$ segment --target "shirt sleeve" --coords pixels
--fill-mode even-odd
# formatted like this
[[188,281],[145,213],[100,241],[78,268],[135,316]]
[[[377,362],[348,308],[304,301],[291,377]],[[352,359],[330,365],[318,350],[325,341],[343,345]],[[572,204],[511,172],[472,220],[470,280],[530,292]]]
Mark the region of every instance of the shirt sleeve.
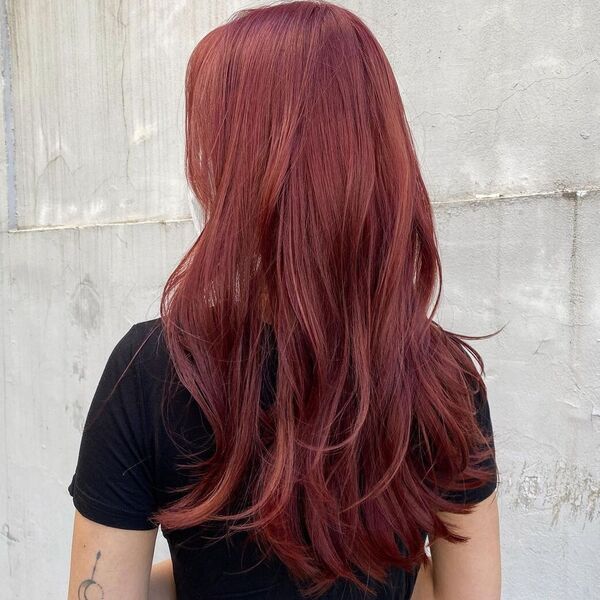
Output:
[[458,491],[445,492],[442,496],[452,502],[461,504],[474,503],[480,502],[488,497],[497,489],[498,479],[498,470],[496,461],[493,426],[487,395],[485,388],[481,387],[476,392],[474,398],[476,413],[476,419],[481,430],[490,441],[492,454],[480,464],[490,470],[494,476],[490,481],[476,488],[469,489],[465,489]]
[[122,529],[144,530],[158,527],[150,518],[156,507],[153,485],[153,453],[148,418],[134,355],[137,325],[133,325],[112,350],[100,378],[87,415],[81,440],[75,472],[68,488],[75,507],[82,515],[95,522]]

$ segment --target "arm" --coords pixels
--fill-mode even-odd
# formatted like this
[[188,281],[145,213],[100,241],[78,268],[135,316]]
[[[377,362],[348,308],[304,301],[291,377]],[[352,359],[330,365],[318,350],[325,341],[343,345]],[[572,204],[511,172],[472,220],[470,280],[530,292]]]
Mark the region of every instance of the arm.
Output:
[[453,544],[443,539],[435,540],[431,543],[431,560],[428,566],[420,569],[412,596],[412,600],[499,600],[501,596],[501,567],[499,521],[497,498],[495,493],[476,505],[472,513],[468,515],[462,515],[451,513],[441,513],[440,517],[460,534],[467,536],[471,539],[463,544]]
[[158,526],[151,518],[156,510],[154,468],[156,452],[153,433],[155,426],[153,404],[148,402],[134,353],[145,334],[145,328],[135,325],[118,341],[109,356],[92,399],[83,431],[75,473],[68,488],[76,508],[72,540],[69,600],[159,600],[153,594],[151,569]]
[[149,582],[157,529],[145,530],[128,530],[105,526],[88,519],[76,510],[73,530],[68,600],[87,600],[93,598],[103,598],[107,600],[122,598],[130,600],[149,600]]
[[149,600],[176,600],[176,591],[173,572],[173,567],[171,559],[166,559],[158,563],[155,563],[152,567],[150,583],[150,595]]

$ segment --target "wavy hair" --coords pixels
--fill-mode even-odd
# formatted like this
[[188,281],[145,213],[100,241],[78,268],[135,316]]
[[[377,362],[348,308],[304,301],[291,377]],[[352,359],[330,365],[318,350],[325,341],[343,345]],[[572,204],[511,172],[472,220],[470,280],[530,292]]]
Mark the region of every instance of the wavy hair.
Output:
[[[440,298],[442,278],[431,205],[422,177],[395,77],[382,48],[364,22],[346,8],[324,1],[293,1],[241,10],[201,39],[193,51],[186,72],[185,164],[188,184],[207,217],[204,228],[167,281],[160,304],[164,336],[177,377],[197,403],[211,427],[215,452],[202,459],[190,457],[193,480],[179,499],[158,511],[156,519],[166,531],[220,520],[230,532],[245,531],[266,551],[279,556],[309,596],[323,593],[340,577],[370,592],[356,571],[383,582],[391,565],[409,570],[426,561],[423,532],[455,542],[467,539],[451,531],[438,516],[439,511],[465,512],[471,508],[449,502],[444,492],[480,486],[494,476],[481,465],[494,449],[477,424],[473,391],[484,390],[482,357],[461,338],[480,339],[446,331],[432,319]],[[271,402],[264,403],[264,370],[275,347],[277,362]]]

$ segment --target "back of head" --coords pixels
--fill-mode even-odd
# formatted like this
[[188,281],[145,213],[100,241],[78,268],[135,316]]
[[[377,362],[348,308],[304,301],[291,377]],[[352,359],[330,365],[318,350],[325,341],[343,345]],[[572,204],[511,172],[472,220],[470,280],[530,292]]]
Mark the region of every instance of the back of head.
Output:
[[[473,466],[482,457],[472,449],[483,444],[473,413],[473,385],[484,385],[467,348],[483,366],[475,350],[433,321],[441,287],[441,272],[430,201],[422,179],[396,81],[384,51],[366,25],[349,10],[325,1],[294,1],[243,10],[204,37],[191,54],[186,77],[186,172],[191,188],[207,217],[203,231],[166,283],[161,306],[166,339],[177,374],[206,415],[214,432],[215,456],[198,467],[198,481],[185,497],[158,515],[164,529],[185,527],[216,519],[225,521],[232,531],[247,530],[265,550],[277,554],[310,593],[323,593],[337,577],[359,583],[357,570],[383,582],[390,565],[410,569],[424,560],[423,531],[456,540],[435,514],[441,510],[458,510],[442,496],[465,480],[484,481],[486,474]],[[268,329],[277,348],[277,373],[273,404],[261,406],[261,373],[270,349],[262,341]],[[229,500],[242,493],[249,500],[244,511],[230,511]]]

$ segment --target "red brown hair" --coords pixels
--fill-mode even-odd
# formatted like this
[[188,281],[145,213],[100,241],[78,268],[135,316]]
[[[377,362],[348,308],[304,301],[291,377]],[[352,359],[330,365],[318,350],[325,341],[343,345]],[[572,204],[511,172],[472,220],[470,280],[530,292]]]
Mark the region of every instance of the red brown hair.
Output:
[[[356,569],[382,582],[392,564],[408,570],[425,561],[422,532],[454,541],[466,539],[449,531],[436,513],[469,510],[444,499],[444,491],[479,486],[493,476],[479,464],[493,450],[475,421],[473,391],[484,389],[482,359],[471,346],[433,321],[441,290],[441,271],[430,201],[421,174],[395,77],[382,48],[365,24],[349,10],[326,1],[295,1],[242,10],[224,24],[209,32],[193,50],[186,74],[186,176],[206,215],[205,228],[167,281],[160,306],[165,338],[179,380],[189,390],[213,429],[215,450],[208,460],[193,463],[197,477],[177,502],[160,510],[156,519],[166,529],[184,528],[210,521],[224,521],[230,531],[247,531],[265,550],[277,554],[309,594],[323,593],[338,578],[345,578],[370,591],[356,576]],[[269,327],[277,349],[276,383],[272,405],[261,406],[262,375],[269,348],[260,341]],[[231,510],[230,500],[241,495],[247,500],[244,510]]]

